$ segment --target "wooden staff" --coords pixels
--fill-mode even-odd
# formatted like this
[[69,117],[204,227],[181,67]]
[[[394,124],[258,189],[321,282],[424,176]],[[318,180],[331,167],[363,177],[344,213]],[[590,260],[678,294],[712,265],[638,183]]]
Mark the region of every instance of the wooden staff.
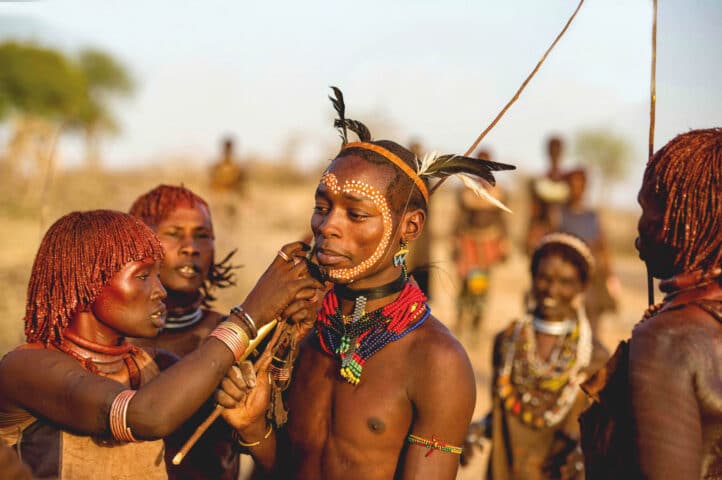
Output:
[[[179,465],[190,450],[210,426],[221,414],[224,408],[222,405],[217,405],[213,411],[196,429],[172,460],[173,465]],[[258,335],[250,342],[248,347],[238,361],[238,363],[245,360],[273,330],[279,321],[275,319],[258,329]]]
[[[651,161],[654,151],[655,112],[656,110],[656,48],[657,26],[657,0],[653,0],[653,17],[652,40],[651,74],[650,87],[650,114],[649,129],[648,152],[648,161]],[[654,303],[654,286],[653,277],[647,266],[647,282],[648,304],[651,307]]]

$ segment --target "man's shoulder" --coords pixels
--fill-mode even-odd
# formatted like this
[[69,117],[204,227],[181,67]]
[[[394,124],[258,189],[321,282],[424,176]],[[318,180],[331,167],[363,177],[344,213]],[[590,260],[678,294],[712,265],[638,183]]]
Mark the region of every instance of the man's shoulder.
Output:
[[417,334],[413,338],[413,343],[410,350],[410,354],[414,363],[419,367],[426,367],[446,365],[448,367],[453,365],[451,364],[470,366],[470,361],[467,353],[460,341],[456,338],[444,324],[433,316],[430,316],[423,328],[419,328]]

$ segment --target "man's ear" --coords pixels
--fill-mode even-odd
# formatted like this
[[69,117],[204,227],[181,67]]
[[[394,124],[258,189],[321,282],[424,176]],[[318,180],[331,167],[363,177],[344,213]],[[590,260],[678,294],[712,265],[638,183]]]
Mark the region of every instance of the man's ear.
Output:
[[405,213],[402,220],[401,239],[407,241],[412,241],[417,239],[422,233],[426,219],[426,214],[421,208]]

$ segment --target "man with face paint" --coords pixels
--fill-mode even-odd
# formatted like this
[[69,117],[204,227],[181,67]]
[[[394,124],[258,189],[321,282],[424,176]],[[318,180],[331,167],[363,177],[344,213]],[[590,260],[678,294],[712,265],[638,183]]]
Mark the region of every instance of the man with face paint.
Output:
[[473,453],[473,448],[484,436],[491,439],[489,477],[495,480],[533,480],[584,479],[583,464],[579,442],[578,415],[589,403],[578,385],[602,365],[608,356],[603,346],[594,338],[590,324],[585,315],[583,296],[594,267],[592,253],[583,241],[569,234],[553,233],[544,236],[532,254],[531,265],[532,285],[527,315],[522,319],[514,321],[495,337],[493,350],[492,411],[486,418],[471,425],[464,448],[464,461]]
[[637,247],[651,277],[660,278],[659,288],[665,295],[660,303],[650,306],[634,329],[630,341],[621,343],[610,361],[585,387],[595,403],[582,417],[582,438],[589,478],[670,479],[722,479],[722,377],[719,366],[722,362],[722,206],[722,128],[689,131],[676,137],[658,151],[648,162],[638,197],[642,212],[638,225]]
[[[472,368],[464,349],[442,323],[432,316],[423,293],[407,275],[403,257],[421,232],[426,219],[429,189],[424,173],[435,172],[438,179],[449,175],[447,167],[463,165],[461,171],[491,177],[490,170],[511,168],[464,157],[445,156],[419,162],[411,152],[390,140],[372,141],[368,130],[361,123],[343,118],[343,100],[337,89],[335,105],[340,117],[336,122],[345,141],[341,151],[324,173],[317,188],[311,223],[315,244],[313,257],[333,284],[320,309],[313,332],[302,343],[287,396],[288,422],[284,430],[270,428],[263,414],[268,396],[264,380],[264,359],[260,362],[258,387],[249,392],[227,382],[217,400],[227,408],[223,416],[243,438],[257,462],[275,478],[364,479],[419,478],[454,479],[459,463],[460,447],[475,404],[475,388]],[[346,128],[356,131],[361,142],[346,143]],[[244,408],[234,409],[235,402],[241,402]]]

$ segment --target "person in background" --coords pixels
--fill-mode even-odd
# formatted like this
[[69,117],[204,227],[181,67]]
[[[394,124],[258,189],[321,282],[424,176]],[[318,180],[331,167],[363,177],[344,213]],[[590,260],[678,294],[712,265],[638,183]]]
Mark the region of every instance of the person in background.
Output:
[[[510,249],[507,227],[504,216],[504,212],[488,200],[477,195],[469,188],[462,186],[459,190],[457,200],[459,213],[454,236],[454,246],[453,255],[460,284],[457,300],[457,333],[463,338],[468,332],[475,343],[478,339],[479,328],[483,320],[491,279],[491,272],[493,267],[507,258]],[[490,194],[505,204],[505,192],[498,186],[490,188]],[[476,157],[486,160],[491,160],[489,152],[483,149]]]
[[585,169],[575,169],[565,173],[565,178],[569,187],[569,197],[566,204],[562,207],[558,230],[581,238],[590,248],[595,259],[596,267],[590,281],[585,297],[586,312],[594,332],[598,334],[599,324],[603,314],[617,312],[617,299],[620,288],[618,279],[612,272],[610,254],[600,216],[596,211],[588,207],[585,201],[587,178]]
[[542,236],[558,230],[560,210],[567,201],[569,196],[569,187],[564,176],[565,172],[561,166],[563,147],[562,138],[554,136],[549,138],[547,143],[548,161],[548,169],[542,176],[532,179],[529,184],[530,207],[528,224],[525,242],[525,251],[530,254],[536,246]]
[[[136,199],[128,212],[139,218],[154,231],[163,247],[164,255],[160,271],[160,278],[167,293],[164,301],[167,311],[165,324],[159,335],[150,339],[134,338],[131,342],[151,352],[165,350],[181,358],[197,349],[207,337],[228,316],[212,309],[213,289],[230,287],[234,284],[233,269],[230,260],[235,250],[216,263],[215,234],[209,206],[204,199],[183,186],[160,185]],[[192,450],[180,466],[168,465],[173,478],[209,478],[234,480],[238,477],[240,458],[226,423],[219,419]],[[165,456],[172,458],[179,446],[169,439]],[[181,444],[192,433],[185,429],[175,434],[174,439]],[[209,412],[201,411],[197,414],[199,421]],[[191,427],[196,422],[190,421],[187,427]]]
[[514,321],[494,338],[492,365],[492,411],[483,419],[470,425],[464,448],[463,462],[468,462],[477,445],[483,445],[482,438],[491,438],[491,450],[487,477],[494,480],[533,480],[584,479],[583,459],[579,445],[578,415],[589,404],[579,385],[601,366],[608,357],[607,352],[594,336],[583,307],[583,296],[594,267],[594,261],[590,250],[582,240],[568,234],[553,233],[543,236],[532,255],[530,272],[532,284],[528,313],[524,318]]

